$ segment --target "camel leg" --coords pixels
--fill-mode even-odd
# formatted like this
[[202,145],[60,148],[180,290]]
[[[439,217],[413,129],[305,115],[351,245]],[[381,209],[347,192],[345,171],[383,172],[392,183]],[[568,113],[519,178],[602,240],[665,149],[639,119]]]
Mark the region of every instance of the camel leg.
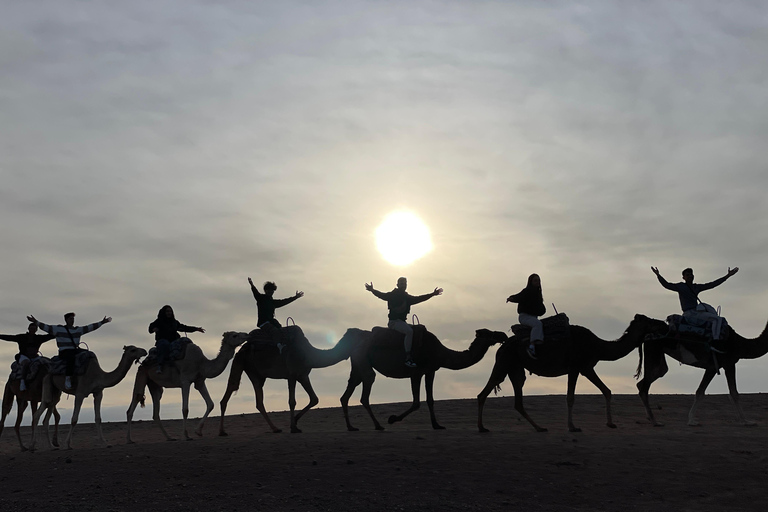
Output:
[[521,367],[515,369],[509,373],[509,378],[513,385],[515,400],[514,407],[534,428],[537,432],[547,432],[547,428],[542,427],[535,423],[531,417],[528,414],[523,405],[523,387],[526,379],[525,374],[525,369]]
[[195,429],[195,434],[200,437],[202,436],[203,427],[208,416],[214,407],[214,403],[212,399],[205,383],[204,379],[201,379],[195,386],[201,395],[204,400],[206,404],[206,411],[200,421],[196,430]]
[[[70,429],[64,443],[66,450],[71,450],[71,441],[74,430],[76,425],[78,421],[79,415],[85,396],[76,393],[75,397],[73,410]],[[46,414],[46,418],[50,417]]]
[[506,377],[506,371],[502,368],[503,364],[497,358],[488,381],[486,385],[477,396],[478,402],[478,419],[477,424],[479,432],[484,433],[490,432],[483,425],[482,417],[485,402],[491,391],[492,391],[503,382]]
[[132,419],[136,408],[139,402],[140,398],[133,393],[132,400],[126,413],[127,423],[127,438],[126,440],[127,444],[134,444],[134,441],[132,440],[131,433]]
[[581,429],[576,427],[573,422],[572,417],[573,406],[575,402],[575,389],[579,374],[578,372],[570,372],[568,375],[567,396],[568,418],[568,427],[570,432],[581,432]]
[[176,439],[170,436],[164,428],[161,421],[160,414],[160,409],[161,399],[163,395],[163,387],[151,381],[147,381],[147,387],[152,398],[153,406],[153,421],[160,429],[167,441],[176,441]]
[[290,416],[291,433],[302,433],[296,426],[295,421],[295,413],[296,399],[295,397],[296,379],[289,376],[288,381],[289,400],[288,400]]
[[219,430],[219,436],[227,436],[224,426],[226,409],[232,394],[239,389],[240,382],[244,366],[243,361],[246,353],[242,349],[233,359],[225,393],[220,402],[220,406],[221,412]]
[[593,367],[589,370],[581,373],[600,390],[604,397],[606,402],[606,411],[607,421],[606,425],[610,428],[617,428],[615,424],[612,422],[611,405],[611,400],[612,394],[610,390],[602,381],[596,373]]
[[434,410],[434,406],[433,387],[434,382],[435,372],[429,372],[425,374],[425,385],[426,399],[428,407],[430,414],[430,418],[432,425],[433,429],[444,429],[446,428],[438,424],[436,418]]
[[412,404],[405,412],[398,416],[396,415],[391,415],[388,419],[388,423],[391,424],[401,421],[407,416],[420,408],[420,388],[422,376],[421,374],[411,377]]
[[340,401],[348,431],[359,431],[359,429],[352,426],[349,419],[348,404],[351,397],[355,389],[362,381],[354,371],[350,376],[347,387],[340,399]]
[[263,386],[266,379],[261,377],[253,377],[251,378],[255,393],[256,407],[271,429],[273,433],[280,433],[283,431],[277,427],[276,427],[269,416],[264,405],[264,401]]
[[298,430],[297,424],[300,418],[313,407],[319,403],[319,399],[314,391],[310,380],[308,375],[304,375],[298,379],[298,381],[308,395],[309,399],[309,403],[299,412],[297,414],[294,421],[294,426]]
[[94,420],[97,431],[98,438],[100,439],[104,446],[109,446],[103,434],[102,427],[101,409],[101,405],[103,398],[103,390],[92,393],[94,396]]
[[182,425],[183,435],[186,440],[192,440],[188,433],[187,426],[187,421],[189,410],[189,398],[190,392],[191,382],[181,382],[182,404]]
[[651,409],[649,402],[649,391],[653,382],[663,377],[668,372],[668,367],[663,352],[651,353],[646,343],[645,362],[645,370],[643,378],[637,384],[639,395],[646,411],[647,419],[656,427],[664,427],[663,423],[657,421]]
[[724,368],[729,391],[729,396],[736,409],[736,411],[740,421],[746,426],[757,426],[756,422],[747,420],[739,403],[739,396],[736,383],[736,369],[735,364],[730,364]]
[[147,384],[147,376],[146,369],[140,366],[136,374],[132,395],[132,399],[128,409],[126,412],[127,424],[127,444],[134,444],[131,434],[132,428],[132,421],[135,410],[139,402],[144,408],[145,395],[145,391]]
[[[33,416],[32,423],[32,440],[29,449],[30,451],[34,451],[36,446],[36,440],[38,432],[38,423],[41,417],[46,410],[47,406],[48,406],[45,402],[41,402],[41,405]],[[47,441],[48,439],[47,435],[46,437]]]
[[51,442],[53,446],[57,448],[59,447],[58,436],[58,432],[61,416],[54,404],[51,409],[54,419],[55,426],[54,427],[54,434]]
[[[14,395],[12,390],[10,386],[10,380],[5,384],[2,402],[2,416],[0,420],[0,437],[3,431],[5,421],[12,408],[14,399]],[[19,418],[22,414],[18,414]],[[24,450],[23,445],[21,450]]]
[[361,403],[366,411],[368,412],[374,424],[375,430],[384,430],[384,428],[378,421],[374,415],[369,401],[372,388],[373,384],[375,380],[375,373],[371,369],[371,373],[368,378],[363,380],[363,387],[361,395]]
[[[20,427],[23,416],[27,406],[27,401],[17,397],[17,416],[14,427],[15,432],[22,452],[28,450],[23,444],[20,433]],[[3,413],[2,422],[4,423],[6,414],[4,410]],[[33,409],[33,416],[35,412]]]

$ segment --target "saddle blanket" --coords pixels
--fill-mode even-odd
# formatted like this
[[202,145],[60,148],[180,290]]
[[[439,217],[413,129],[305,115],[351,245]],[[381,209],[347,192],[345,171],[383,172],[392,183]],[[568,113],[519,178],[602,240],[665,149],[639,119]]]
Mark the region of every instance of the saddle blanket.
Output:
[[[552,341],[562,341],[570,338],[570,326],[568,316],[564,313],[558,313],[556,315],[542,319],[542,323],[545,337],[545,342]],[[521,338],[526,338],[530,337],[531,327],[520,324],[516,324],[511,326],[512,333]]]
[[[75,375],[81,375],[85,373],[88,364],[91,359],[97,356],[92,352],[87,350],[83,350],[78,352],[75,359]],[[66,371],[66,362],[58,356],[54,356],[50,361],[49,368],[49,373],[53,375],[65,375]]]
[[11,364],[11,374],[10,378],[16,380],[20,380],[24,378],[29,381],[31,381],[35,379],[39,371],[43,367],[47,367],[51,364],[51,360],[42,356],[40,356],[31,360],[27,365],[26,376],[22,376],[22,365],[15,361]]

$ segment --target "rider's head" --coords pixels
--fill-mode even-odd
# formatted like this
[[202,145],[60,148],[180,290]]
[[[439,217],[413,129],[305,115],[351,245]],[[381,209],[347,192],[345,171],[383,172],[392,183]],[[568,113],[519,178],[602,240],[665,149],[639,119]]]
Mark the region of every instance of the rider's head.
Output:
[[529,276],[526,288],[541,288],[541,283],[539,275],[534,273]]
[[277,288],[276,284],[274,282],[268,281],[266,282],[265,282],[263,286],[265,294],[269,296],[273,295]]
[[158,319],[164,319],[166,318],[171,319],[175,319],[174,312],[171,306],[169,305],[164,305],[159,311],[158,315]]
[[29,324],[28,329],[29,334],[34,334],[36,333],[38,329],[37,325],[34,322]]
[[694,277],[693,271],[691,268],[687,268],[682,271],[682,276],[684,281],[689,284],[693,283]]
[[397,281],[397,288],[403,291],[405,291],[407,287],[407,279],[404,277],[400,277]]
[[75,312],[71,312],[64,315],[65,322],[68,327],[72,327],[74,324],[75,316]]

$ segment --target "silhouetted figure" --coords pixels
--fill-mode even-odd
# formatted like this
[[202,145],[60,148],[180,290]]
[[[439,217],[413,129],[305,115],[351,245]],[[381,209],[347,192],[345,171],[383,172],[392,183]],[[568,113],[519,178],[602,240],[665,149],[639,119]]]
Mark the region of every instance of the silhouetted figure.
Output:
[[269,281],[265,282],[263,286],[264,290],[263,294],[255,287],[251,278],[249,276],[248,280],[254,297],[257,303],[258,316],[257,325],[260,329],[271,330],[275,328],[280,329],[282,326],[275,317],[275,310],[288,304],[300,298],[305,294],[301,291],[296,291],[294,296],[282,299],[274,299],[273,296],[277,288],[276,283]]
[[542,324],[538,317],[545,314],[546,308],[543,302],[541,283],[539,275],[534,273],[529,276],[526,287],[517,294],[512,295],[508,297],[506,302],[513,302],[518,304],[517,311],[519,315],[519,323],[531,327],[530,341],[529,346],[527,351],[529,356],[536,360],[535,344],[543,342],[544,336]]
[[54,338],[53,334],[37,335],[38,326],[34,323],[29,323],[28,332],[14,335],[0,335],[0,340],[3,340],[17,343],[19,348],[19,352],[15,357],[15,359],[21,367],[20,391],[26,391],[26,384],[25,380],[27,371],[28,364],[39,357],[38,353],[42,344]]
[[206,331],[201,327],[197,327],[185,325],[176,320],[173,309],[170,305],[165,305],[160,309],[156,320],[149,324],[148,332],[155,335],[156,356],[158,364],[155,372],[162,373],[164,364],[168,362],[171,349],[171,343],[181,338],[179,331],[186,332],[199,332],[203,333]]
[[733,270],[729,267],[726,275],[712,282],[701,284],[694,283],[694,274],[692,268],[687,268],[682,271],[683,282],[675,283],[668,283],[661,275],[657,267],[651,267],[651,269],[657,277],[662,286],[667,289],[678,293],[683,316],[688,320],[698,321],[703,322],[707,321],[711,322],[713,339],[716,340],[720,338],[721,318],[711,306],[700,301],[698,294],[703,291],[711,289],[718,286],[724,282],[730,277],[738,272],[739,268],[734,266]]
[[97,329],[103,325],[112,321],[111,317],[104,317],[102,321],[84,326],[74,326],[75,313],[71,312],[64,315],[65,325],[51,325],[40,322],[31,315],[27,317],[29,321],[33,322],[42,330],[55,336],[59,353],[59,357],[65,361],[66,365],[65,376],[65,389],[72,389],[71,377],[74,373],[76,357],[78,353],[85,351],[79,348],[80,341],[80,337]]
[[379,298],[387,301],[389,311],[388,318],[388,327],[405,335],[404,345],[406,354],[406,358],[405,365],[409,367],[416,367],[411,355],[413,335],[413,329],[406,321],[411,306],[425,301],[434,296],[440,295],[444,292],[442,288],[437,288],[432,292],[428,294],[417,296],[413,296],[406,293],[407,281],[406,277],[399,277],[396,288],[389,292],[381,292],[373,288],[373,283],[365,283],[365,288]]

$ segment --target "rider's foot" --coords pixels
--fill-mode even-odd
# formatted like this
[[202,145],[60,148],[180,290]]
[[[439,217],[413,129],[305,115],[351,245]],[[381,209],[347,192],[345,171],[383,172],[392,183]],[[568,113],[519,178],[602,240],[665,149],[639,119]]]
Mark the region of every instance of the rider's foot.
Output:
[[65,389],[70,390],[68,389],[72,389],[72,385],[71,378],[70,376],[66,376],[65,381]]
[[529,357],[535,360],[536,359],[537,359],[535,348],[535,347],[532,343],[527,349],[527,351],[526,351]]
[[405,362],[405,366],[409,367],[410,368],[416,368],[417,366],[415,362],[411,359],[407,359]]

